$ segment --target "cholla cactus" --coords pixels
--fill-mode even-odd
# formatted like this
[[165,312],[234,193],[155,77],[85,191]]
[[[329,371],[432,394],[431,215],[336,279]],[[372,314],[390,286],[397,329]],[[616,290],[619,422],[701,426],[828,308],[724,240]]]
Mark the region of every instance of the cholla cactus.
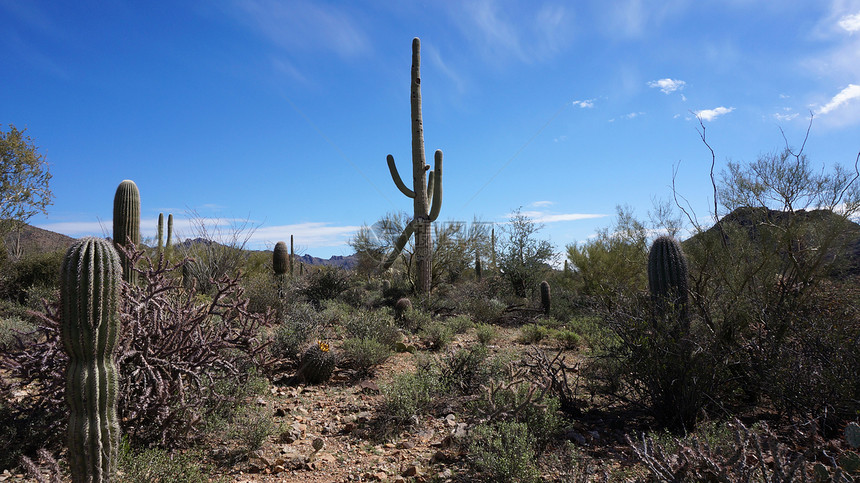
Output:
[[[113,240],[115,244],[128,247],[130,243],[135,246],[141,243],[140,230],[140,194],[137,186],[132,180],[124,180],[119,185],[115,194],[113,212]],[[137,283],[137,273],[133,271],[132,262],[124,256],[122,250],[119,250],[123,269],[123,278],[130,283]]]
[[540,290],[541,304],[542,310],[545,316],[549,316],[550,309],[551,303],[551,299],[550,284],[546,281],[542,281],[540,285]]
[[61,281],[62,320],[61,337],[69,359],[66,375],[66,399],[70,409],[68,429],[68,458],[73,482],[108,482],[115,468],[120,430],[116,410],[118,383],[118,371],[114,356],[120,331],[119,316],[119,299],[122,270],[119,255],[109,242],[95,238],[82,238],[68,250],[63,262]]
[[296,379],[311,384],[317,384],[327,381],[332,375],[336,362],[336,357],[327,342],[319,341],[315,344],[310,346],[302,355],[298,371],[297,370]]

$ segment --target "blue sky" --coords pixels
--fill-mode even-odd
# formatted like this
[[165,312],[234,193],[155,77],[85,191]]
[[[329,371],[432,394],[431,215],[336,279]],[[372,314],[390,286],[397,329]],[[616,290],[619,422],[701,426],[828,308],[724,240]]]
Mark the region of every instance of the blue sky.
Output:
[[612,224],[616,205],[628,205],[644,218],[654,199],[670,199],[673,167],[678,167],[676,186],[701,216],[712,204],[709,177],[710,155],[697,134],[696,112],[702,118],[720,170],[728,160],[747,161],[784,147],[780,126],[793,146],[802,142],[810,111],[816,114],[806,152],[815,163],[851,165],[860,147],[860,0],[762,1],[742,0],[446,1],[295,1],[75,2],[0,0],[0,124],[26,128],[50,163],[55,199],[48,216],[31,219],[32,224],[77,237],[110,228],[113,193],[122,179],[133,179],[141,189],[143,233],[153,236],[158,212],[174,212],[181,237],[190,235],[186,213],[193,210],[204,218],[249,220],[257,228],[250,242],[254,248],[269,248],[293,234],[302,251],[320,257],[350,254],[346,241],[358,227],[394,210],[411,211],[411,203],[392,183],[384,158],[393,153],[402,174],[410,169],[409,80],[412,37],[422,39],[422,88],[426,151],[444,150],[444,200],[439,220],[503,222],[517,206],[545,225],[543,233],[559,250]]

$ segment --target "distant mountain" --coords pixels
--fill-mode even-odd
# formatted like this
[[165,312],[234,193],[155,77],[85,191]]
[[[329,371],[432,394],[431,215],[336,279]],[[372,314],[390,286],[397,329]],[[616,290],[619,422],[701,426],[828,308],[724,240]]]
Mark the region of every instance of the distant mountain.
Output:
[[[76,239],[64,235],[29,225],[25,225],[21,232],[20,239],[23,256],[35,253],[44,253],[58,251],[66,251]],[[7,249],[11,250],[11,248],[14,244],[15,235],[11,233],[7,235],[5,240]]]
[[[21,244],[24,255],[57,251],[65,251],[74,243],[75,238],[29,225],[25,225],[21,233]],[[324,259],[308,255],[297,256],[297,260],[307,265],[326,266],[334,266],[346,269],[353,269],[357,263],[357,256],[353,254],[348,256],[334,256],[328,259]],[[212,244],[217,242],[201,238],[183,240],[179,244],[187,247],[196,244]],[[12,234],[7,236],[7,247],[11,247]]]

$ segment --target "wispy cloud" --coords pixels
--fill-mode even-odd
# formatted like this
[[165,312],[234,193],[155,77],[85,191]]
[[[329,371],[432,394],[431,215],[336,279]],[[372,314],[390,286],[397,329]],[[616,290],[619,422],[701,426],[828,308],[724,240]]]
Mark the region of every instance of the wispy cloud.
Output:
[[472,0],[444,4],[450,16],[459,26],[464,35],[472,40],[472,44],[478,46],[485,58],[492,61],[507,61],[512,59],[525,63],[544,61],[553,57],[567,45],[572,31],[571,25],[572,15],[564,5],[544,5],[536,11],[514,9],[496,0]]
[[776,120],[784,122],[791,121],[795,119],[800,115],[796,112],[790,112],[790,109],[786,109],[786,111],[782,113],[776,113],[772,115]]
[[845,30],[851,33],[855,32],[860,31],[860,13],[855,13],[857,14],[843,16],[838,22],[838,25]]
[[669,78],[659,79],[660,80],[650,81],[647,84],[648,86],[654,88],[658,88],[665,94],[669,94],[678,90],[683,89],[686,84],[686,82],[682,80],[673,79]]
[[582,108],[593,108],[595,99],[586,99],[584,100],[574,100],[572,103],[574,106]]
[[432,45],[426,44],[422,42],[422,49],[424,52],[424,57],[429,58],[436,68],[449,78],[456,88],[458,92],[465,92],[465,84],[461,76],[443,60],[437,48]]
[[709,109],[694,111],[694,115],[700,119],[704,121],[711,121],[718,117],[730,113],[736,109],[733,107],[726,108],[726,107],[721,106],[713,109]]
[[850,84],[831,99],[828,103],[821,107],[816,112],[817,114],[822,115],[827,114],[839,108],[849,102],[856,99],[860,98],[860,85]]
[[278,241],[287,240],[292,234],[297,242],[309,248],[318,247],[328,247],[345,246],[354,233],[359,230],[361,226],[340,226],[325,222],[307,222],[296,224],[260,227],[254,233],[250,241],[258,246],[262,245],[267,247],[272,246]]
[[288,2],[280,2],[273,0],[243,0],[234,3],[242,13],[245,20],[257,31],[276,45],[288,51],[300,50],[305,51],[332,51],[343,57],[351,57],[363,54],[370,50],[370,41],[365,32],[359,27],[359,23],[349,14],[351,10],[347,8],[327,8],[323,5],[307,0],[296,0]]
[[[645,114],[645,112],[640,111],[638,112],[631,112],[623,115],[618,118],[623,119],[631,120],[636,118]],[[616,118],[611,118],[608,122],[612,123],[616,121]]]
[[605,214],[594,214],[572,213],[548,213],[540,211],[521,211],[520,213],[537,223],[550,223],[574,221],[601,218],[609,216]]
[[556,202],[550,201],[536,201],[531,203],[531,206],[536,207],[541,207],[550,206],[554,204]]

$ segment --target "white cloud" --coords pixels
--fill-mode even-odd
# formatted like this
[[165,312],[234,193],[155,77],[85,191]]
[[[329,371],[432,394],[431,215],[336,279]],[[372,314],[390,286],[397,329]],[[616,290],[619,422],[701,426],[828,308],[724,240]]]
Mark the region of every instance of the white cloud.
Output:
[[594,100],[596,99],[587,99],[585,100],[575,100],[571,103],[575,106],[582,108],[593,108],[594,106]]
[[602,218],[609,215],[603,214],[587,214],[577,213],[555,214],[546,213],[541,211],[521,211],[520,214],[526,216],[536,223],[550,223],[570,221],[576,221],[589,219]]
[[290,235],[294,236],[295,242],[307,247],[322,247],[345,246],[351,236],[361,228],[360,226],[339,226],[326,222],[308,222],[295,224],[259,227],[254,233],[249,241],[252,245],[271,247],[278,241],[289,239]]
[[860,31],[860,12],[852,15],[845,15],[839,20],[838,25],[845,30],[851,33],[855,32]]
[[793,112],[795,113],[787,112],[785,113],[777,113],[773,114],[773,116],[776,120],[785,122],[793,120],[799,116],[799,113]]
[[63,222],[39,224],[34,226],[42,229],[76,238],[86,236],[101,236],[112,231],[112,219],[107,221],[77,222]]
[[727,114],[735,110],[735,108],[733,107],[728,108],[721,106],[714,109],[707,109],[698,111],[694,111],[695,116],[704,121],[712,121],[717,117],[722,115]]
[[678,90],[683,89],[686,83],[682,80],[673,79],[669,78],[665,78],[654,81],[651,81],[647,83],[648,86],[654,88],[659,88],[663,93],[668,94]]
[[531,202],[531,206],[538,207],[549,206],[554,204],[554,202],[552,201],[536,201],[532,203]]
[[821,115],[829,113],[849,102],[860,97],[860,85],[850,84],[846,88],[836,95],[826,104],[818,109],[816,113]]

